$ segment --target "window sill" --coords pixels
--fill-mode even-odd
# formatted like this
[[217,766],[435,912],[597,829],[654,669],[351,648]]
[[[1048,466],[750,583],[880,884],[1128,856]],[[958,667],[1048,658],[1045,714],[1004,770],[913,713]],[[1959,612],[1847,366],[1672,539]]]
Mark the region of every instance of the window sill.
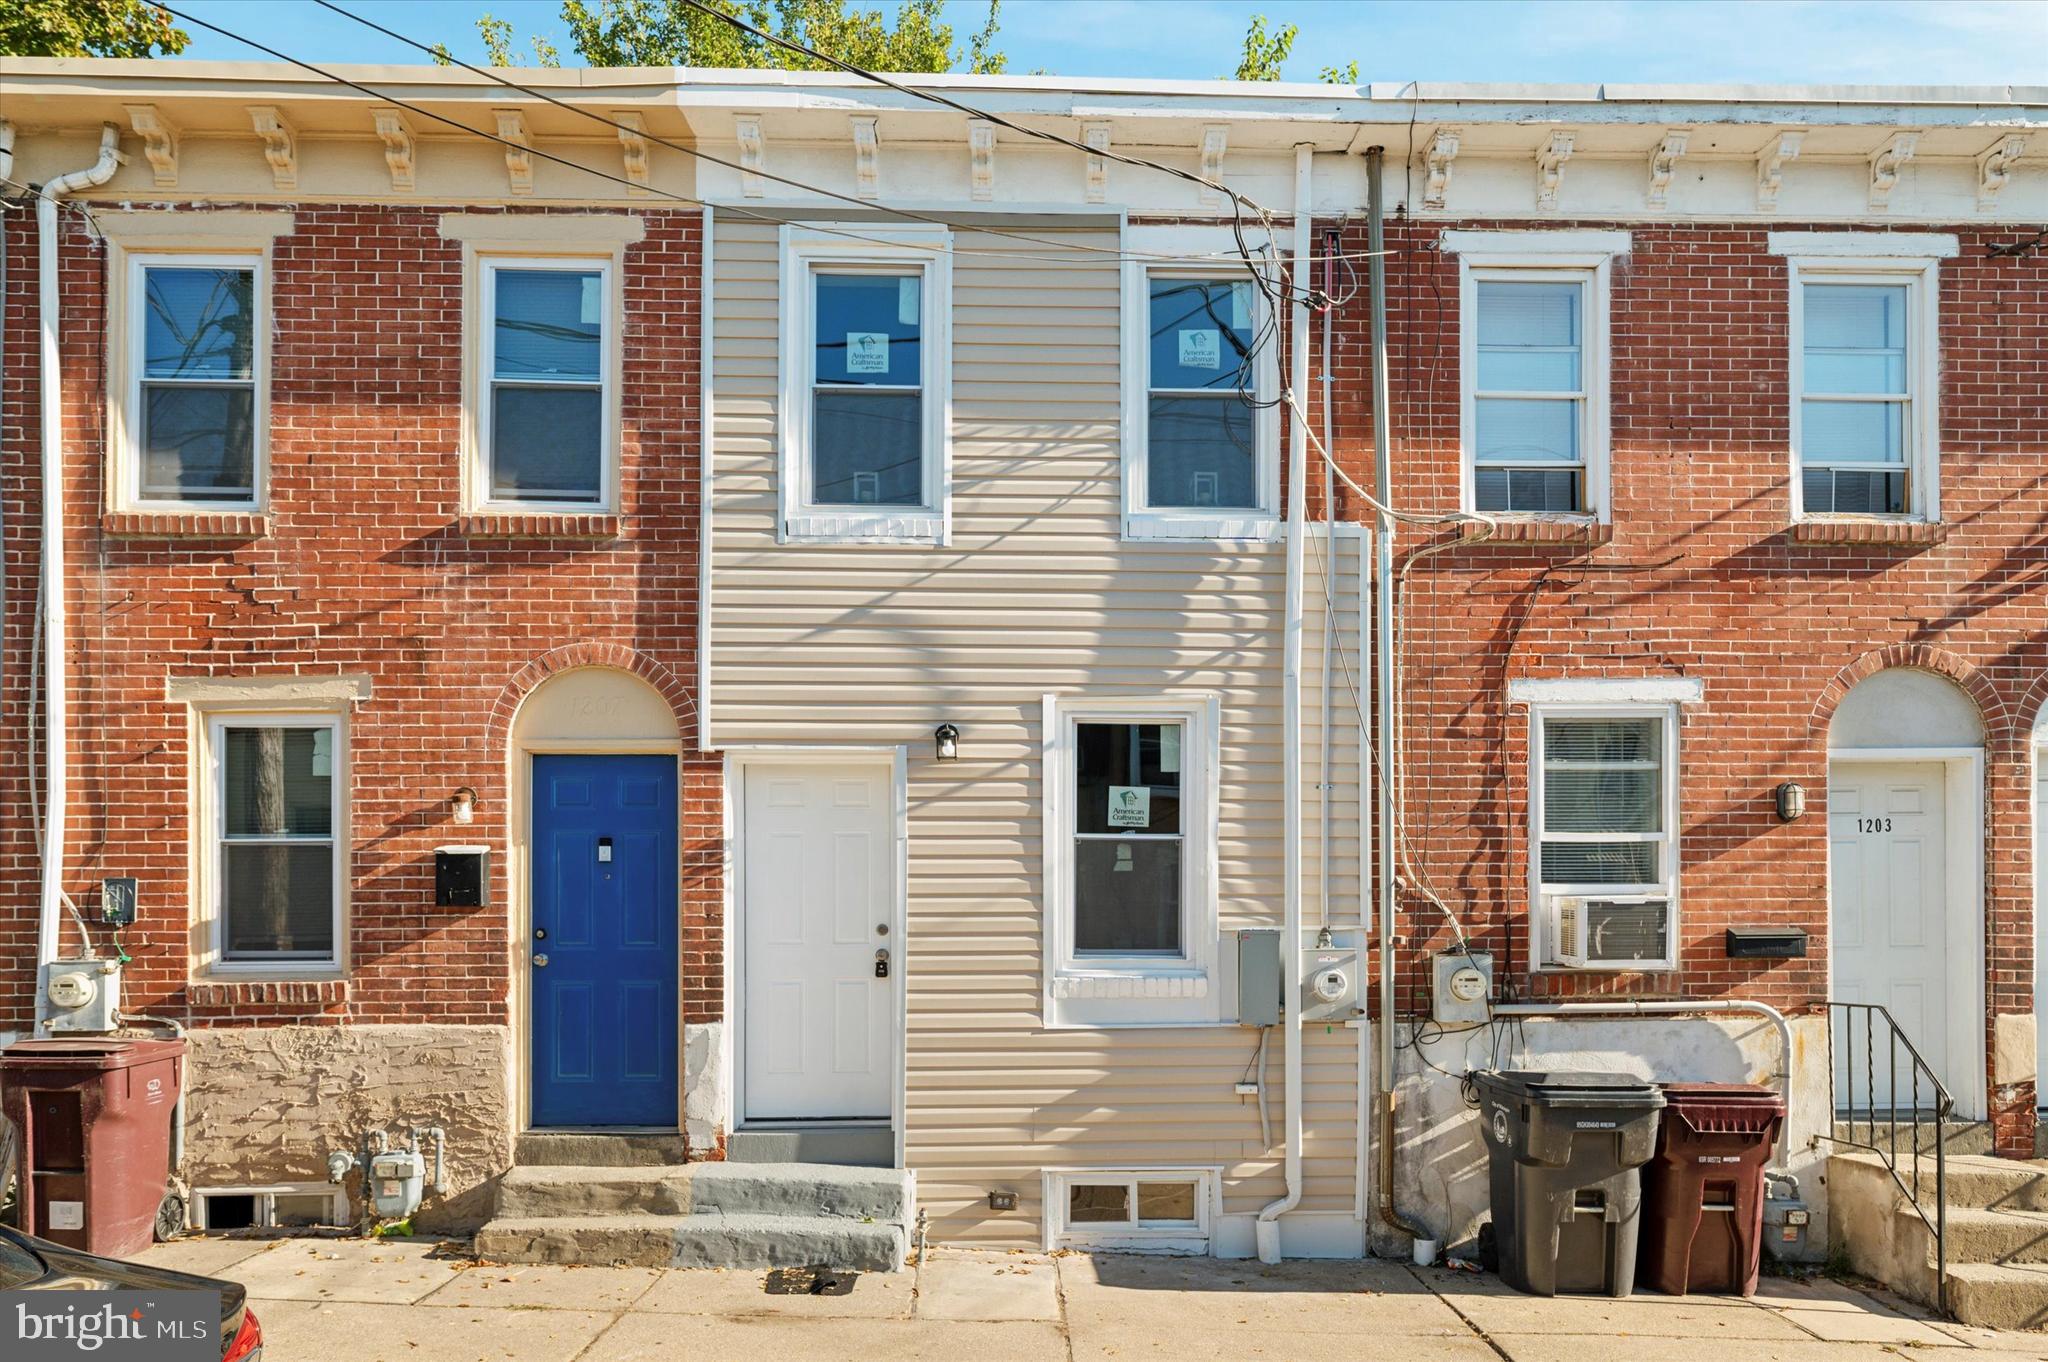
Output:
[[783,542],[844,543],[886,543],[936,547],[944,541],[944,518],[927,511],[912,511],[896,514],[809,511],[790,515],[784,520]]
[[474,539],[572,539],[601,540],[617,538],[621,532],[621,516],[607,512],[571,513],[484,510],[463,513],[455,523],[455,531],[464,537]]
[[346,978],[334,975],[258,975],[247,977],[222,973],[195,978],[188,987],[188,995],[193,1008],[220,1008],[255,1004],[326,1008],[344,1006],[350,1001],[350,984]]
[[129,510],[105,512],[101,520],[102,530],[110,536],[124,538],[247,540],[263,538],[271,533],[270,519],[266,513],[254,511]]
[[1207,971],[1193,969],[1054,974],[1051,992],[1056,999],[1149,999],[1206,998],[1210,991]]
[[1792,542],[1810,544],[1855,544],[1917,546],[1931,546],[1946,543],[1949,527],[1946,523],[1873,517],[1811,517],[1795,522],[1787,533]]
[[1492,526],[1476,522],[1463,522],[1459,528],[1460,538],[1472,542],[1524,544],[1553,544],[1592,547],[1611,543],[1613,535],[1613,525],[1590,516],[1543,518],[1496,513],[1496,523]]
[[1276,519],[1264,516],[1208,517],[1142,514],[1125,516],[1124,537],[1127,541],[1188,541],[1205,542],[1228,541],[1262,543],[1278,542],[1283,536],[1283,525]]

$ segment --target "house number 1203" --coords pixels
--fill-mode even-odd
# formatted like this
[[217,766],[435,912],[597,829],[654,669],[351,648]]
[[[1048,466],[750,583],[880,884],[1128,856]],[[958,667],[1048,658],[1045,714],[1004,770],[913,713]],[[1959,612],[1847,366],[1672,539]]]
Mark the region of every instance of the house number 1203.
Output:
[[1873,833],[1888,832],[1892,831],[1892,819],[1888,817],[1857,818],[1857,827],[1859,832]]

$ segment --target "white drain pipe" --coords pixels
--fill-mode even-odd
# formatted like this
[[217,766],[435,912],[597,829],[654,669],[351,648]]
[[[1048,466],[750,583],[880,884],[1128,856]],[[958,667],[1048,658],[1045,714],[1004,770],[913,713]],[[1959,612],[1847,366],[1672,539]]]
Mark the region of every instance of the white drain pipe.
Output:
[[[1301,1200],[1304,1132],[1303,1035],[1299,1019],[1303,963],[1302,846],[1301,658],[1303,645],[1308,431],[1299,406],[1290,401],[1286,537],[1286,569],[1283,632],[1283,810],[1284,868],[1283,987],[1289,990],[1284,999],[1284,1171],[1286,1194],[1261,1210],[1255,1225],[1256,1248],[1262,1262],[1277,1263],[1281,1256],[1278,1218],[1296,1207]],[[1311,276],[1311,183],[1313,147],[1296,144],[1294,228],[1289,394],[1298,401],[1308,390],[1309,314],[1299,296]]]
[[43,587],[44,630],[46,809],[41,867],[36,1018],[40,1033],[50,1017],[40,969],[56,957],[65,903],[63,885],[68,797],[66,623],[65,610],[62,385],[60,342],[59,199],[76,190],[105,184],[119,166],[119,133],[114,124],[103,124],[98,158],[90,167],[46,181],[37,196],[40,358],[41,534],[39,569]]

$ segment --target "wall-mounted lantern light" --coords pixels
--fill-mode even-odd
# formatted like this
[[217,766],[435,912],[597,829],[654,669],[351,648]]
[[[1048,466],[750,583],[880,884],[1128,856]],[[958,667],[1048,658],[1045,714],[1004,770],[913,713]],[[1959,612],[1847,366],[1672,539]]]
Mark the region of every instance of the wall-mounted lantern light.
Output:
[[1781,783],[1775,790],[1776,813],[1780,821],[1788,823],[1796,821],[1802,817],[1806,808],[1806,793],[1803,786],[1796,782]]
[[457,824],[469,824],[473,822],[477,795],[473,789],[467,786],[458,788],[449,799],[452,821]]
[[937,759],[941,761],[957,761],[959,732],[958,728],[949,722],[939,724],[933,733]]

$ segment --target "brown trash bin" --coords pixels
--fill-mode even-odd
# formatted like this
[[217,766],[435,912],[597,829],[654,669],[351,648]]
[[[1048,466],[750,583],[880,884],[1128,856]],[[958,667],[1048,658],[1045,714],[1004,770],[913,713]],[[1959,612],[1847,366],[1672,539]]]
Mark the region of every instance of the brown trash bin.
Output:
[[0,1051],[0,1107],[17,1128],[20,1144],[20,1228],[70,1248],[110,1257],[129,1257],[150,1245],[157,1212],[167,1188],[173,1111],[181,1090],[185,1043],[181,1041],[85,1037],[25,1041]]
[[1669,1084],[1663,1090],[1667,1101],[1655,1155],[1643,1169],[1644,1197],[1640,1274],[1643,1283],[1667,1294],[1684,1295],[1691,1291],[1752,1296],[1758,1287],[1766,1190],[1764,1174],[1785,1119],[1785,1100],[1771,1088],[1741,1084]]

